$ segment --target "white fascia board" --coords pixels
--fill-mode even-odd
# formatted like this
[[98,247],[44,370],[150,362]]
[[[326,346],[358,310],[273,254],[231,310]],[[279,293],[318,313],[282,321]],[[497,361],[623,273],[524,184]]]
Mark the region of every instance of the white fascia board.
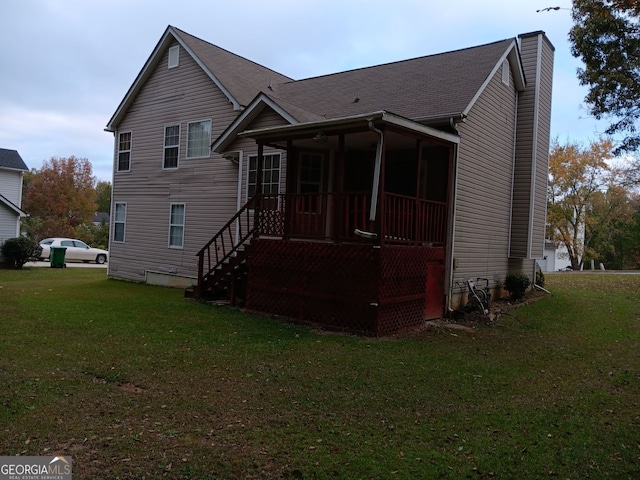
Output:
[[254,99],[211,145],[211,150],[218,153],[223,152],[236,137],[266,106],[273,110],[285,120],[293,125],[298,124],[298,121],[266,94],[260,93]]
[[382,120],[390,124],[425,134],[431,137],[437,138],[455,144],[459,144],[460,138],[458,135],[449,133],[418,123],[406,118],[385,111],[383,114]]
[[514,79],[514,83],[517,91],[523,91],[525,87],[525,80],[523,68],[519,53],[518,45],[515,38],[497,62],[490,73],[487,77],[482,85],[463,112],[463,116],[467,116],[477,101],[489,84],[505,60],[508,60]]
[[406,118],[384,111],[377,111],[368,113],[314,122],[300,123],[293,125],[274,127],[269,127],[241,132],[237,136],[250,138],[265,134],[294,132],[299,131],[345,126],[372,121],[381,121],[386,124],[393,125],[452,143],[457,144],[460,142],[460,136],[442,131],[415,122]]

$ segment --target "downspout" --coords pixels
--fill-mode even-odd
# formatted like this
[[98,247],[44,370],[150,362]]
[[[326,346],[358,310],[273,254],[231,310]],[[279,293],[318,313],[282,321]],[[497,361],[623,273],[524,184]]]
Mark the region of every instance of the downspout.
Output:
[[[373,179],[371,204],[369,218],[369,224],[372,225],[376,218],[377,212],[377,206],[378,200],[382,159],[383,143],[383,132],[375,127],[371,118],[368,122],[369,129],[378,134],[379,138],[377,143],[375,161]],[[371,229],[369,226],[369,231],[364,231],[356,228],[354,231],[355,235],[369,239],[375,239],[378,237],[377,233],[370,231]]]
[[375,127],[372,120],[368,120],[369,129],[379,135],[379,139],[377,144],[374,171],[372,190],[372,198],[369,219],[370,222],[374,222],[377,214],[377,207],[381,169],[383,140],[383,132]]
[[[455,144],[454,147],[452,172],[453,178],[452,190],[450,195],[451,205],[452,205],[451,214],[449,244],[449,248],[447,248],[449,255],[448,267],[449,269],[449,283],[447,303],[447,309],[450,314],[453,310],[452,305],[454,279],[455,261],[454,249],[455,243],[456,219],[458,180],[458,162],[459,144]],[[455,120],[452,116],[450,119],[450,125],[454,132],[459,135]]]

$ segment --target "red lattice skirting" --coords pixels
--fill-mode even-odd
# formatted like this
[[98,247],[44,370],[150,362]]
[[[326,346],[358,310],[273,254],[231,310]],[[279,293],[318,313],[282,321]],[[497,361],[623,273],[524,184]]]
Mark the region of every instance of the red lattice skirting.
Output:
[[294,320],[315,324],[329,329],[376,336],[382,336],[420,325],[424,322],[427,262],[444,258],[444,250],[437,248],[399,246],[376,248],[370,245],[339,244],[259,239],[254,238],[248,259],[247,310],[281,316]]

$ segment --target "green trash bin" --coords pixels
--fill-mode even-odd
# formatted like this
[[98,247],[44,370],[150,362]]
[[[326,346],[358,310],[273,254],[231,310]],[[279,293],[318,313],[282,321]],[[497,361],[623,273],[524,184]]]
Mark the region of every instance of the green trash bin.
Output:
[[55,247],[51,246],[50,249],[50,268],[66,268],[65,260],[65,256],[67,247]]

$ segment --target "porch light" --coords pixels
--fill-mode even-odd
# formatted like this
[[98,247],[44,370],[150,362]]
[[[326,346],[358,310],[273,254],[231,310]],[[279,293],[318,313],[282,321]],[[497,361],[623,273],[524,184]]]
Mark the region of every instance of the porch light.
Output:
[[228,160],[237,165],[239,161],[239,157],[238,153],[224,153],[226,154],[222,154],[222,157],[227,160]]
[[328,137],[321,131],[319,131],[313,139],[314,142],[319,143],[326,143],[328,139]]

